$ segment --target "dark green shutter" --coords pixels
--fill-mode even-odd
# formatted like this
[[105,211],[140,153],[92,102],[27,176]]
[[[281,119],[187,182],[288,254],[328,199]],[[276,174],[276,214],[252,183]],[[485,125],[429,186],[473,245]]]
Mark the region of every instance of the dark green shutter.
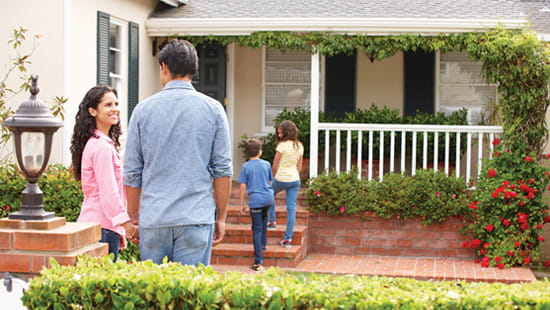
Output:
[[109,42],[110,32],[110,15],[104,12],[98,11],[97,18],[97,83],[110,85],[109,68],[109,48],[110,40]]
[[138,104],[139,96],[139,25],[134,22],[129,22],[128,26],[129,30],[129,42],[128,75],[128,116],[130,117],[134,108]]

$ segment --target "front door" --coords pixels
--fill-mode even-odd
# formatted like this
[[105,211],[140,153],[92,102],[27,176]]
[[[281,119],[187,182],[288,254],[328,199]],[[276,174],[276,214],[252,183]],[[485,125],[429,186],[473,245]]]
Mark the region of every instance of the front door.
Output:
[[197,90],[211,97],[216,99],[225,106],[226,90],[226,56],[225,47],[218,45],[200,45],[196,47],[199,59],[199,73],[194,75],[192,83]]

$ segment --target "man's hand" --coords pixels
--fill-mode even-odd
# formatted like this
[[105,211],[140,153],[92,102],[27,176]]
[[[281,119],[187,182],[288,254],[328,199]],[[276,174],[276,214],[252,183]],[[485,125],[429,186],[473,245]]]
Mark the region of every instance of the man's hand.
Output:
[[215,229],[213,239],[213,245],[215,245],[221,242],[222,241],[225,234],[225,221],[217,220],[215,223]]

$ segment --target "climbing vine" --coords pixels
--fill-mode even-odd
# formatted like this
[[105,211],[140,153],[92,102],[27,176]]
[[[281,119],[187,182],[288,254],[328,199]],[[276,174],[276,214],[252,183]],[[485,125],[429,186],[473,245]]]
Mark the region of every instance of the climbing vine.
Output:
[[466,51],[474,59],[483,62],[483,74],[489,82],[499,84],[498,105],[502,115],[504,134],[503,138],[511,149],[541,153],[548,139],[548,130],[546,126],[546,111],[550,103],[548,92],[548,83],[550,79],[550,52],[548,46],[538,40],[534,32],[528,29],[515,30],[501,29],[494,29],[486,32],[439,35],[434,36],[412,35],[383,36],[349,35],[315,32],[311,33],[283,32],[256,32],[246,36],[198,36],[182,37],[196,44],[215,44],[226,45],[232,43],[244,47],[259,48],[263,46],[285,50],[306,50],[312,53],[317,52],[324,55],[350,54],[357,50],[365,53],[371,61],[380,60],[394,55],[399,52],[415,51],[419,50],[430,52]]

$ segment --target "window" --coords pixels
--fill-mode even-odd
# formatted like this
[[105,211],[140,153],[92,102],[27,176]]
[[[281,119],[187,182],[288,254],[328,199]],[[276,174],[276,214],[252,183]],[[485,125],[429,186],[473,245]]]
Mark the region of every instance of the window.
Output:
[[133,22],[125,22],[119,19],[113,18],[107,13],[98,11],[97,28],[97,83],[106,84],[117,90],[119,102],[123,103],[127,103],[128,109],[126,110],[121,109],[121,118],[124,127],[125,126],[133,109],[138,103],[139,81],[139,25]]
[[468,108],[468,120],[469,124],[477,124],[482,123],[482,114],[484,109],[489,108],[497,103],[497,84],[489,84],[481,74],[481,70],[482,66],[481,62],[470,59],[467,53],[463,52],[449,52],[440,55],[439,88],[439,108],[441,112],[449,113],[464,108]]
[[288,51],[284,53],[277,49],[265,49],[264,56],[263,89],[263,109],[262,126],[264,131],[272,131],[274,125],[273,120],[285,107],[289,110],[294,110],[298,107],[308,111],[310,107],[311,67],[311,55],[306,51]]

